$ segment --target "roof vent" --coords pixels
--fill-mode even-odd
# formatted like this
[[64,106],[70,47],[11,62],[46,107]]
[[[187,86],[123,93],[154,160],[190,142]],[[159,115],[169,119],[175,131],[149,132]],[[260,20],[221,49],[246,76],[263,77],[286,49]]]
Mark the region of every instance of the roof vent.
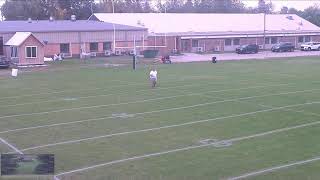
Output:
[[301,20],[298,24],[301,26],[303,26],[303,22]]
[[52,16],[50,16],[49,21],[52,22],[54,20]]
[[76,21],[76,16],[75,15],[71,15],[71,21]]
[[285,17],[290,20],[294,20],[293,16],[290,15],[290,16]]
[[28,18],[28,23],[32,23],[32,19],[30,18]]

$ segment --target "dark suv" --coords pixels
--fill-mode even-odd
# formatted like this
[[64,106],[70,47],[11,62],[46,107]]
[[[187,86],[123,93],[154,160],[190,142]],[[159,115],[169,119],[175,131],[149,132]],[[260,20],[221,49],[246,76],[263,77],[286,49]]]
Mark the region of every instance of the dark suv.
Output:
[[291,43],[279,43],[275,45],[271,48],[272,52],[293,52],[295,48],[295,46]]
[[256,53],[258,53],[259,47],[258,45],[254,44],[249,44],[247,45],[243,45],[237,48],[236,49],[236,53],[241,54]]
[[1,69],[5,68],[9,68],[10,64],[10,62],[5,59],[7,58],[3,57],[0,57],[0,68],[3,68]]

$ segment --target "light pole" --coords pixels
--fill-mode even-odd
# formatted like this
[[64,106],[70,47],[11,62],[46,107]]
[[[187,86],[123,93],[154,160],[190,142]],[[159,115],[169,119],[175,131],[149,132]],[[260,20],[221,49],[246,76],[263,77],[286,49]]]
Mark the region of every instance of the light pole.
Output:
[[[115,42],[116,43],[115,37],[116,35],[116,31],[114,22],[112,23],[113,27],[113,53],[115,53],[116,46]],[[113,16],[115,12],[114,9],[114,0],[111,0],[112,6],[112,10]]]

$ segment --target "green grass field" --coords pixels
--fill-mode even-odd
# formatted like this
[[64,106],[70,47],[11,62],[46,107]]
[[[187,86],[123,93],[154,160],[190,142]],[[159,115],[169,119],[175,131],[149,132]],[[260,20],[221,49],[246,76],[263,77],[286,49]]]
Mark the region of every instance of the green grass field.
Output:
[[[56,175],[61,180],[205,180],[238,178],[265,180],[275,179],[284,180],[320,179],[320,146],[319,142],[320,130],[320,58],[293,58],[285,60],[251,61],[227,61],[214,64],[208,62],[165,65],[157,65],[159,77],[159,86],[152,90],[148,81],[149,65],[140,65],[136,72],[127,67],[107,68],[103,66],[86,67],[87,63],[79,63],[65,62],[51,66],[55,68],[62,68],[58,71],[37,71],[20,74],[18,78],[1,77],[0,82],[0,137],[26,154],[39,153],[55,153]],[[0,142],[0,153],[15,152],[8,145]],[[208,144],[199,141],[211,138]]]

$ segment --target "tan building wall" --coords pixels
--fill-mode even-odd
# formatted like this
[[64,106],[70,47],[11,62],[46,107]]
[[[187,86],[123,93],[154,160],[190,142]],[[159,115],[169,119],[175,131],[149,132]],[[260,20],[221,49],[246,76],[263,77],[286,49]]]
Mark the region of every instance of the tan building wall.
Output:
[[[18,54],[19,58],[19,65],[24,65],[29,64],[27,65],[34,64],[43,64],[44,62],[44,45],[37,40],[36,38],[31,35],[24,43],[19,46]],[[36,58],[27,58],[26,55],[26,47],[28,47],[29,46],[36,46],[37,48],[37,53]]]

